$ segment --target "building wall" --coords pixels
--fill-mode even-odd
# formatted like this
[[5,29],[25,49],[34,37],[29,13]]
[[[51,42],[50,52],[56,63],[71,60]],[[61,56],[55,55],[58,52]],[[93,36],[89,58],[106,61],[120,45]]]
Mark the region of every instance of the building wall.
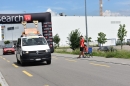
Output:
[[[117,40],[117,33],[119,28],[119,24],[126,24],[126,30],[128,31],[126,39],[129,39],[130,37],[130,17],[122,17],[124,16],[118,17],[109,17],[93,16],[89,16],[87,17],[88,29],[88,36],[93,38],[91,39],[94,40],[92,41],[97,40],[98,33],[101,32],[105,33],[107,38],[110,39],[116,38]],[[73,30],[78,29],[78,27],[80,31],[83,36],[85,36],[86,32],[85,21],[85,17],[83,16],[56,16],[52,17],[53,36],[54,35],[57,33],[58,33],[61,39],[60,44],[60,45],[65,46],[66,44],[68,34]]]
[[[88,29],[88,36],[93,38],[92,39],[93,41],[97,40],[98,33],[101,32],[105,33],[107,38],[109,39],[114,38],[118,39],[117,38],[117,32],[119,28],[119,24],[126,24],[126,30],[128,31],[126,39],[130,39],[130,17],[121,16],[115,17],[114,16],[110,17],[93,16],[89,16],[87,17]],[[54,36],[57,32],[58,33],[61,39],[60,44],[62,46],[66,46],[66,41],[68,41],[67,38],[68,35],[71,31],[79,28],[80,31],[83,36],[85,36],[86,32],[85,21],[85,17],[83,16],[53,16],[52,19],[52,28],[53,34]],[[18,36],[19,38],[20,36],[23,31],[23,26],[20,24],[6,24],[6,28],[12,26],[17,27],[18,25],[19,29],[15,29],[14,31],[7,31],[7,29],[5,29],[5,40],[17,40]],[[42,28],[41,23],[39,23],[38,28],[40,32],[41,33],[42,33],[41,26]],[[27,27],[34,27],[34,24],[28,24]]]
[[[4,33],[5,31],[4,36],[4,40],[11,40],[12,41],[13,40],[17,40],[21,35],[24,30],[23,25],[21,24],[4,24],[5,26]],[[27,28],[33,28],[36,26],[32,23],[28,23],[30,24],[27,24]],[[41,34],[42,32],[41,26],[42,28],[41,23],[38,24],[38,29]],[[14,30],[7,30],[8,27],[14,27]]]
[[2,29],[0,25],[0,40],[2,40]]

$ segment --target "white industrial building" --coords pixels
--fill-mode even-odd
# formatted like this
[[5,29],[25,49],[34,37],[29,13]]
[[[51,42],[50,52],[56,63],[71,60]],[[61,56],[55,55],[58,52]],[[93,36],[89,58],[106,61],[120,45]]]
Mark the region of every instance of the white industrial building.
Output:
[[[101,32],[105,33],[106,34],[106,38],[109,39],[114,39],[112,38],[118,39],[117,37],[117,33],[119,28],[119,24],[125,24],[126,26],[127,33],[127,37],[125,37],[126,41],[128,39],[130,39],[130,17],[126,16],[88,16],[87,18],[88,36],[92,38],[93,41],[97,40],[98,33]],[[53,35],[54,35],[58,33],[61,39],[60,44],[61,46],[65,46],[68,44],[65,42],[69,41],[67,39],[68,35],[72,30],[79,29],[82,35],[85,36],[86,32],[85,21],[85,16],[52,16],[52,23]],[[23,26],[20,24],[5,24],[4,34],[5,36],[4,35],[4,40],[17,40],[17,39],[21,34],[23,31]],[[41,32],[42,32],[41,27],[41,23],[39,23],[38,27],[40,31]],[[8,30],[8,27],[15,27],[14,30]],[[35,26],[31,26],[35,24],[30,24],[26,27],[33,27]],[[0,34],[0,40],[2,40],[2,36]],[[0,33],[2,33],[1,31]]]

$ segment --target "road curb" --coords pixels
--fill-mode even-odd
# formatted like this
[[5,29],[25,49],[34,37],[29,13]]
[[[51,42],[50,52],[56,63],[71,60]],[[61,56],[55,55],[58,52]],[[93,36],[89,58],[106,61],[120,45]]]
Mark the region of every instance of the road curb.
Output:
[[9,86],[3,76],[1,72],[0,73],[0,82],[1,86]]

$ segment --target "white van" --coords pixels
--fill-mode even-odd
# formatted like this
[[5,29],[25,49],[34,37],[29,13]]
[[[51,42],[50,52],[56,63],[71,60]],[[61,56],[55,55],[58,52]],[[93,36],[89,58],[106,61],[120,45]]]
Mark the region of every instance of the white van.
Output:
[[51,64],[51,55],[50,48],[45,38],[43,37],[45,36],[39,35],[32,35],[28,36],[23,36],[22,38],[22,36],[19,38],[18,39],[16,47],[16,57],[18,65],[20,62],[22,66],[23,65],[27,62],[41,62],[45,61],[48,63],[46,64]]

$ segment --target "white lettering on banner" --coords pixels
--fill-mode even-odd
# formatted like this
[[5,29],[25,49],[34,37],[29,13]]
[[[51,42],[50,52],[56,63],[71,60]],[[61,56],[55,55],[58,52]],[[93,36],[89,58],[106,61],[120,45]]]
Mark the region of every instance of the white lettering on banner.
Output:
[[23,16],[19,15],[20,16],[0,16],[0,22],[18,22],[23,21]]

